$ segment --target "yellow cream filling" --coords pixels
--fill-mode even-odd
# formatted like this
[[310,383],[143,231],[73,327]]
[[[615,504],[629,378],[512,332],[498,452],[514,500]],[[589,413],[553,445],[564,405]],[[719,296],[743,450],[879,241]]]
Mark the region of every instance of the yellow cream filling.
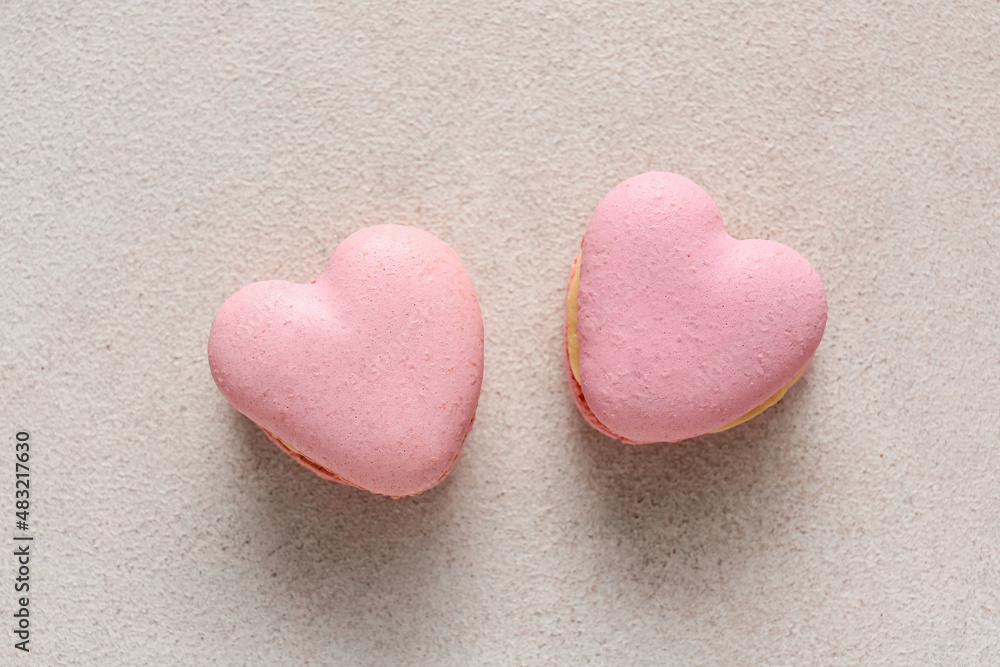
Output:
[[580,385],[579,356],[579,341],[577,333],[578,297],[580,277],[580,265],[582,256],[578,255],[574,262],[573,272],[567,296],[566,316],[567,328],[567,346],[571,370],[576,382]]
[[[578,297],[582,259],[582,255],[577,255],[567,295],[566,312],[567,334],[567,348],[571,371],[577,383],[580,384],[580,360],[579,341],[577,333],[578,307]],[[759,405],[748,412],[711,433],[718,433],[734,427],[757,416],[778,402],[785,394],[802,376],[808,366],[808,362],[797,373],[792,380]]]

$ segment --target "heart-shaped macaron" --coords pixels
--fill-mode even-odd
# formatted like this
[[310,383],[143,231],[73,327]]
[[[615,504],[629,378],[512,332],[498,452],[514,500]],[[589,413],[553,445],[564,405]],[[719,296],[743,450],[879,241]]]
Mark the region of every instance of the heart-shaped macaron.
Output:
[[273,281],[254,283],[237,291],[220,308],[212,325],[208,347],[211,372],[222,394],[291,456],[323,477],[393,497],[417,494],[438,484],[454,465],[473,422],[483,375],[483,322],[474,289],[455,251],[427,231],[405,226],[383,225],[363,229],[346,238],[335,250],[324,272],[310,284]]
[[567,300],[566,352],[567,372],[580,412],[597,430],[628,443],[672,442],[727,428],[748,419],[776,402],[809,365],[824,332],[827,310],[825,292],[819,276],[804,257],[780,243],[762,240],[735,241],[725,230],[719,210],[709,196],[692,181],[673,173],[652,172],[629,178],[608,194],[596,208],[583,238],[581,255],[573,262]]

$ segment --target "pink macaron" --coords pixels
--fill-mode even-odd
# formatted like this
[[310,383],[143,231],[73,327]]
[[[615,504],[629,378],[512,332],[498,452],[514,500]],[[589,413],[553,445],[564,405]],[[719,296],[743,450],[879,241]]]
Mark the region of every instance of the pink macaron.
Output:
[[354,232],[337,247],[322,274],[310,284],[275,281],[258,282],[238,290],[221,306],[212,324],[208,345],[209,367],[221,393],[294,459],[323,477],[395,498],[419,493],[437,485],[453,469],[475,417],[483,375],[484,323],[473,287],[456,252],[432,234],[409,226],[379,225]]
[[626,180],[609,193],[596,208],[584,235],[581,254],[573,261],[567,295],[566,344],[566,371],[580,414],[598,431],[627,443],[674,442],[725,429],[746,421],[777,402],[810,364],[823,335],[828,310],[821,278],[805,258],[782,244],[763,240],[735,240],[727,234],[718,208],[704,190],[691,181],[674,173],[650,172]]

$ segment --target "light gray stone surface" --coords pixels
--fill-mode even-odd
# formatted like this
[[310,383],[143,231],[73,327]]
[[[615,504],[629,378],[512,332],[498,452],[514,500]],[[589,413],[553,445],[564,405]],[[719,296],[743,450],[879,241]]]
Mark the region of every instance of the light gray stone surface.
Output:
[[[3,443],[31,431],[32,658],[41,664],[661,665],[812,664],[1000,664],[1000,133],[1000,6],[995,2],[768,2],[515,3],[5,3],[0,11],[0,346]],[[213,312],[233,290],[258,279],[312,280],[340,239],[362,226],[385,221],[426,227],[457,249],[479,293],[487,332],[485,376],[478,417],[458,466],[446,483],[420,497],[393,501],[322,480],[288,459],[219,395],[207,368],[205,347]],[[591,210],[623,178],[652,169],[682,172],[712,193],[733,236],[781,240],[809,258],[828,286],[829,326],[812,369],[779,406],[745,426],[678,445],[621,446],[590,430],[576,412],[562,372],[564,282]],[[0,556],[0,662],[13,664],[14,557]],[[13,531],[13,447],[0,450],[1,540]]]

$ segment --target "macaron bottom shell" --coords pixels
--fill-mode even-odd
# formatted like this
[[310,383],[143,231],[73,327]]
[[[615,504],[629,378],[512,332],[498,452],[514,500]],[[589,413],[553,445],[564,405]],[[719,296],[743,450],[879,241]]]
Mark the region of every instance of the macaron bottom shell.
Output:
[[282,439],[266,429],[258,425],[268,438],[288,455],[302,465],[316,474],[323,478],[340,483],[362,490],[367,490],[361,486],[350,481],[322,466],[306,456],[288,444]]
[[[367,491],[376,495],[380,495],[335,473],[304,455],[277,436],[266,429],[258,425],[268,438],[289,456],[304,467],[310,470],[322,478],[349,486],[360,490]],[[433,485],[437,487],[450,473],[457,462],[461,452],[461,447],[452,458],[443,474]],[[463,446],[475,420],[474,415],[463,440]],[[405,496],[401,495],[389,495],[392,499],[397,499]],[[418,495],[424,491],[419,491],[408,495],[413,496]]]

